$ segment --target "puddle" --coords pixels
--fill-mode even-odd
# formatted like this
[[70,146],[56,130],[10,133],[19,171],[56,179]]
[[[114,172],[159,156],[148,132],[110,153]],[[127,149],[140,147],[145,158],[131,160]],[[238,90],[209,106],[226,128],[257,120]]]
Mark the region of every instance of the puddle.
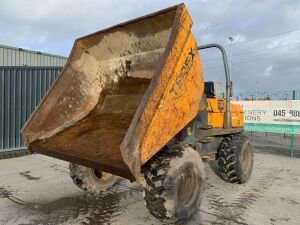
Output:
[[[45,224],[49,225],[68,224],[81,224],[85,225],[104,224],[110,224],[112,216],[117,216],[121,209],[134,202],[141,193],[139,189],[125,188],[125,186],[121,186],[122,191],[111,191],[98,196],[94,196],[86,194],[65,197],[48,202],[25,202],[13,196],[12,192],[4,188],[0,188],[0,198],[6,198],[19,205],[21,205],[23,210],[28,214],[35,215],[30,219],[30,223],[21,223],[24,225],[32,225]],[[77,219],[79,223],[75,223]]]
[[8,190],[2,187],[0,187],[0,198],[10,198],[11,195],[12,197],[12,193]]
[[78,218],[81,214],[86,218],[84,224],[88,225],[97,224],[108,224],[109,221],[112,214],[120,209],[119,201],[122,196],[122,193],[118,193],[114,194],[110,194],[102,196],[96,198],[91,196],[81,195],[83,196],[69,197],[62,198],[51,202],[43,203],[30,203],[25,207],[31,210],[36,210],[39,214],[38,218],[32,220],[33,224],[43,224],[54,225],[64,223],[71,219]]
[[2,198],[6,198],[15,203],[16,203],[20,205],[26,205],[26,202],[25,202],[20,199],[16,197],[14,197],[12,192],[3,187],[0,187],[0,199]]
[[23,172],[18,173],[23,176],[29,180],[38,180],[42,178],[38,177],[35,177],[31,175],[30,176],[30,171],[27,171]]

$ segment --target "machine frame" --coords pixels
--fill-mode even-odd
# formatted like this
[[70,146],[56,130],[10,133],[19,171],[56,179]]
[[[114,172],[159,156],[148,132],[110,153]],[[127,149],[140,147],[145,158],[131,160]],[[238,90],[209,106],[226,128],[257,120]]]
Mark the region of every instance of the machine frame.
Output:
[[215,128],[209,125],[208,124],[208,113],[209,112],[205,111],[207,104],[207,100],[204,94],[200,104],[199,112],[195,119],[188,124],[179,134],[179,141],[187,144],[191,146],[199,153],[202,158],[206,158],[214,161],[217,157],[217,151],[220,144],[225,135],[231,135],[241,133],[244,131],[243,127],[232,127],[232,120],[231,105],[230,105],[232,94],[232,88],[231,73],[229,69],[227,57],[224,47],[219,44],[213,43],[212,44],[202,45],[197,47],[197,50],[200,51],[206,49],[215,48],[219,49],[222,55],[223,63],[225,72],[226,84],[226,93],[225,95],[226,107],[224,115],[224,126],[221,128]]

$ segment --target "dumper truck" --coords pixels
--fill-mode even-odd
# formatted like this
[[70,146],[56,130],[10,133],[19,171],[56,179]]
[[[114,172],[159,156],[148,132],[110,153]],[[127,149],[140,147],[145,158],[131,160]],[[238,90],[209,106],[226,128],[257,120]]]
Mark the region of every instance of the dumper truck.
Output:
[[[66,64],[58,77],[22,129],[23,138],[30,151],[50,156],[70,162],[70,174],[75,184],[85,191],[97,194],[108,189],[121,177],[140,184],[144,192],[144,199],[151,214],[167,222],[183,221],[190,218],[199,208],[205,187],[205,172],[202,160],[216,160],[221,177],[226,181],[234,183],[245,183],[250,177],[253,166],[253,149],[250,141],[243,133],[243,110],[239,105],[230,103],[232,84],[225,51],[223,47],[217,44],[198,46],[191,31],[192,20],[184,4],[180,4],[88,35],[76,40]],[[219,48],[222,54],[226,78],[226,97],[217,97],[214,82],[204,82],[202,67],[200,61],[199,51],[210,48]]]

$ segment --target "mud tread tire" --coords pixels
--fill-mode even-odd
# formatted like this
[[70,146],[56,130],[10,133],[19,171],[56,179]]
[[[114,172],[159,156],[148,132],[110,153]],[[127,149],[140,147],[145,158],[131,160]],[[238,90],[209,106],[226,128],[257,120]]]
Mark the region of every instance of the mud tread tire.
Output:
[[167,215],[167,210],[165,206],[166,199],[165,194],[167,192],[173,192],[174,186],[165,186],[166,179],[171,179],[168,176],[168,171],[171,169],[170,166],[171,161],[176,158],[182,158],[184,153],[187,149],[191,150],[187,145],[183,145],[178,143],[176,143],[169,147],[166,147],[156,154],[142,169],[147,184],[144,188],[144,199],[147,207],[151,214],[167,223],[172,223],[185,220],[191,217],[198,209],[203,195],[204,187],[204,169],[201,157],[198,154],[195,150],[192,150],[195,154],[196,157],[199,157],[199,162],[202,174],[198,175],[201,176],[202,185],[199,189],[199,193],[197,201],[193,204],[187,209],[182,210],[179,214],[170,216],[171,215]]
[[104,181],[103,179],[98,179],[94,174],[93,169],[79,165],[70,162],[69,166],[70,172],[70,176],[74,184],[81,189],[91,194],[98,194],[104,191],[106,191],[110,188],[115,184],[117,183],[120,178],[120,177],[112,175],[113,176],[109,179]]
[[[219,172],[220,176],[226,181],[232,183],[238,183],[242,184],[248,181],[252,173],[254,158],[253,148],[249,140],[249,138],[241,134],[235,134],[237,135],[232,135],[224,137],[218,149],[218,156],[217,154]],[[243,149],[244,143],[249,142],[251,150],[251,161],[250,169],[247,174],[243,172],[242,167],[241,153]]]

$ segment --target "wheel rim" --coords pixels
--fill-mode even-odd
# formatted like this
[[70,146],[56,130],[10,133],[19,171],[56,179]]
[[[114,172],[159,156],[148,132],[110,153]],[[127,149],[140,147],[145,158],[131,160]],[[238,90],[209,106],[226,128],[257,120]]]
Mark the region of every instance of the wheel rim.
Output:
[[244,150],[242,154],[242,162],[243,160],[242,169],[244,174],[247,174],[249,171],[251,167],[252,157],[251,151],[251,147],[249,143],[247,143],[247,145]]
[[179,207],[185,207],[192,203],[195,196],[198,192],[198,185],[197,176],[195,172],[192,167],[188,167],[180,174],[180,178],[179,178],[177,191],[178,197],[178,201]]
[[114,175],[110,174],[111,173],[106,173],[99,170],[95,170],[94,168],[93,173],[94,175],[97,179],[98,180],[100,181],[101,179],[101,183],[109,181],[113,178]]
[[99,180],[101,179],[103,175],[102,172],[103,171],[95,170],[94,168],[93,172],[94,176]]

